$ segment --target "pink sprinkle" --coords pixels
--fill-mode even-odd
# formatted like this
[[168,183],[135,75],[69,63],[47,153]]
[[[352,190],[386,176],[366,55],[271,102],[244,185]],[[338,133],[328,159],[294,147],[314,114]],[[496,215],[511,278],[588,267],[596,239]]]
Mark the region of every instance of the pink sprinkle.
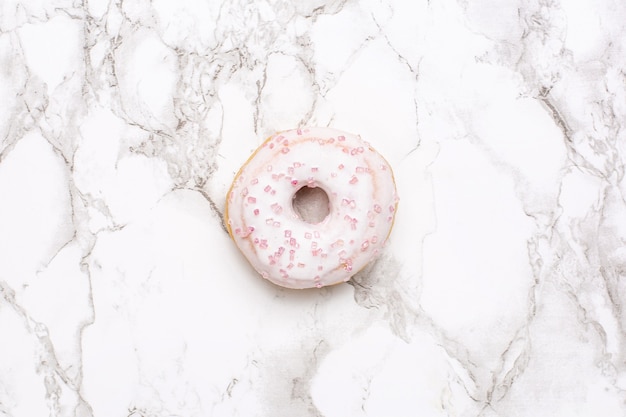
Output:
[[299,263],[296,265],[300,268],[304,268],[305,266],[305,264],[303,263]]
[[272,174],[272,179],[276,181],[280,178],[279,177],[277,174]]
[[259,239],[257,238],[255,238],[253,242],[255,243],[253,244],[258,244],[259,243]]
[[251,182],[251,184],[256,185],[258,183],[258,179],[256,178],[254,178]]
[[267,249],[268,246],[267,241],[268,240],[263,239],[260,241],[260,245],[259,245],[261,249]]
[[290,254],[290,258],[289,256],[290,261],[293,261],[295,256],[295,250],[291,249],[289,252]]
[[311,239],[312,238],[312,234],[310,232],[306,232],[305,234],[305,238],[307,239]]
[[345,141],[345,136],[341,135],[342,136],[338,136],[338,141]]
[[376,204],[374,206],[374,211],[375,209],[376,213],[381,213],[382,209],[380,205]]
[[294,162],[293,164],[294,168],[298,168],[301,167],[302,164],[299,162]]
[[290,152],[290,149],[286,147],[281,150],[281,152],[284,154],[288,154],[286,153]]
[[319,265],[317,269],[319,270],[317,271],[322,271],[323,270],[323,266],[321,265]]
[[387,171],[387,166],[383,164],[380,166],[381,170],[385,171],[386,169]]
[[275,265],[276,263],[275,259],[273,255],[269,255],[268,258],[269,262],[270,260],[270,265]]
[[273,149],[274,147],[274,143],[270,143],[269,146],[270,149]]
[[269,274],[267,272],[263,271],[261,274],[264,279],[268,279],[269,278]]
[[375,222],[371,221],[370,223],[369,221],[369,227],[373,227],[371,228],[375,227]]
[[315,285],[318,289],[323,287],[323,284],[321,282],[317,282]]
[[344,216],[344,220],[349,221],[351,225],[351,229],[354,230],[356,230],[356,223],[359,221],[355,218],[351,218],[350,216],[346,215]]
[[295,186],[298,184],[298,180],[292,180],[291,183],[294,187]]
[[264,189],[265,192],[269,192],[271,189],[271,188],[268,184]]
[[362,153],[364,152],[364,148],[362,147],[358,147],[357,150],[358,153]]
[[302,130],[301,129],[297,129],[297,133],[298,135],[302,135]]
[[254,211],[254,215],[259,215],[259,209],[255,209]]
[[241,194],[244,198],[248,193],[248,191],[247,187],[244,187],[241,193]]
[[370,241],[366,240],[361,244],[361,251],[366,251],[369,246],[369,242]]
[[314,231],[314,237],[316,238],[320,238],[320,233],[318,231]]
[[348,154],[349,152],[348,148],[344,148],[343,147],[342,152]]
[[291,230],[285,230],[284,232],[284,236],[287,238],[291,237]]
[[236,228],[235,230],[235,234],[239,235],[240,233],[241,235],[241,228]]
[[391,222],[393,219],[392,215],[391,217],[390,215],[387,220],[389,221],[387,222]]
[[273,218],[267,218],[266,220],[266,224],[268,225],[272,225],[273,223]]
[[278,255],[280,256],[284,253],[285,249],[285,248],[281,246],[282,247],[279,247],[278,251]]
[[248,197],[247,202],[248,200],[248,203],[252,204],[256,203],[256,198],[254,197]]
[[371,239],[371,243],[373,244],[377,243],[377,236],[373,236]]
[[354,184],[358,182],[358,178],[355,176],[353,176],[349,183],[352,184]]
[[392,214],[395,210],[395,207],[392,205],[389,206],[389,210]]
[[352,271],[352,265],[350,265],[346,264],[344,267],[345,270],[349,272]]
[[337,173],[333,172],[331,173],[331,177],[333,177],[333,178],[337,176]]
[[330,144],[334,143],[335,139],[331,137],[331,138],[328,139],[328,143]]
[[344,167],[343,163],[342,165],[341,163],[338,167],[339,170],[342,170]]
[[284,135],[279,135],[275,137],[275,141],[278,142],[280,142],[283,138],[284,140]]
[[281,223],[277,221],[276,221],[274,222],[273,223],[273,227],[279,228],[281,225]]
[[283,146],[288,146],[289,144],[288,140],[286,138],[283,142]]
[[317,256],[321,253],[321,249],[315,249],[317,250],[312,250],[312,254],[313,256]]
[[277,194],[276,193],[276,190],[271,190],[270,194],[273,195]]
[[293,263],[289,263],[287,266],[287,269],[291,269],[295,266],[294,265]]
[[294,173],[294,168],[292,167],[288,167],[288,173],[289,175],[293,175]]
[[297,242],[295,238],[291,237],[289,242],[290,244],[290,246],[295,247]]
[[374,219],[375,215],[372,211],[368,210],[367,213],[367,217],[370,219]]
[[283,208],[278,203],[274,203],[271,205],[271,209],[277,214],[280,214],[282,212]]
[[345,250],[341,250],[343,251],[340,251],[338,255],[341,257],[339,258],[344,258],[347,253]]
[[314,240],[311,244],[311,249],[317,249],[318,245],[319,244],[315,241]]
[[355,155],[357,154],[357,150],[358,149],[355,148],[351,149],[350,154],[354,156]]
[[313,172],[318,172],[319,169],[316,167],[312,167],[311,170]]

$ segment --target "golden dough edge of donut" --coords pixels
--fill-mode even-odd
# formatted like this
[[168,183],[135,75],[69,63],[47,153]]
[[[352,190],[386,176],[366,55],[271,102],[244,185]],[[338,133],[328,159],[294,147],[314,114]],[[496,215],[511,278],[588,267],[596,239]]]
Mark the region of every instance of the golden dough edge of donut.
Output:
[[224,222],[230,237],[236,245],[239,250],[242,251],[234,238],[231,227],[229,223],[228,207],[229,205],[229,197],[235,186],[238,179],[242,172],[261,149],[262,149],[264,144],[268,142],[274,137],[278,134],[282,133],[283,131],[274,134],[270,136],[260,144],[241,166],[234,178],[232,182],[226,195],[226,199],[224,213]]
[[[229,222],[228,208],[229,204],[229,197],[238,179],[242,172],[261,149],[268,142],[277,135],[291,130],[283,130],[275,133],[266,138],[247,159],[238,170],[232,182],[226,195],[224,214],[224,222],[230,238],[232,239],[240,253],[243,255],[240,247],[234,237]],[[386,158],[372,146],[368,144],[368,147],[379,156],[380,156],[389,168],[392,178],[392,182],[394,186],[394,193],[396,197],[396,201],[394,201],[394,213],[389,231],[385,239],[385,243],[389,238],[394,228],[399,202],[397,190],[397,185],[393,168]],[[363,270],[371,262],[368,262],[357,271],[350,276],[348,280],[336,282],[331,284],[323,286],[328,287],[338,285],[346,282]],[[299,290],[304,290],[314,288],[314,287],[301,288],[287,287],[268,280],[274,284],[284,288]],[[246,259],[252,268],[260,275],[262,274]],[[356,136],[362,141],[361,135],[349,134]]]

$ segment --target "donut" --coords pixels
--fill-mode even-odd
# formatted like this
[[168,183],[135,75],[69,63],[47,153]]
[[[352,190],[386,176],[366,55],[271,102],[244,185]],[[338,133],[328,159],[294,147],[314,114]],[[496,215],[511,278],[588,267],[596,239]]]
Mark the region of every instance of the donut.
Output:
[[392,169],[385,159],[359,136],[329,128],[304,128],[280,132],[268,138],[252,155],[235,176],[226,198],[225,221],[229,234],[243,255],[262,277],[280,286],[297,289],[321,287],[346,281],[378,255],[388,238],[393,227],[398,201]]

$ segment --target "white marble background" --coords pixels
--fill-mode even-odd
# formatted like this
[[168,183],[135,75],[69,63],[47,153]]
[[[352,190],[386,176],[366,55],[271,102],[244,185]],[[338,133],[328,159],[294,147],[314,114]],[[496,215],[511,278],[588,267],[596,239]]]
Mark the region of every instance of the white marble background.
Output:
[[[0,13],[0,416],[155,417],[230,416],[418,417],[626,416],[626,58],[626,4],[621,0],[305,0],[1,0]],[[260,280],[232,243],[222,227],[224,196],[236,171],[263,139],[274,131],[309,125],[329,126],[360,134],[386,156],[395,170],[401,202],[390,244],[381,258],[346,284],[320,290],[289,291]]]

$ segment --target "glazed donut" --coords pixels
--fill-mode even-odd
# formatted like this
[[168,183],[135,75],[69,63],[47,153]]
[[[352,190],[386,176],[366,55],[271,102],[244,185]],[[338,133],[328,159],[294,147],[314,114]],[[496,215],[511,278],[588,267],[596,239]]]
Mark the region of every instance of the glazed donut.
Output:
[[[230,236],[250,263],[263,277],[280,286],[300,289],[330,285],[346,281],[377,255],[389,236],[393,225],[398,200],[392,170],[386,160],[358,136],[328,128],[310,128],[280,132],[267,139],[253,154],[237,173],[226,199],[225,219]],[[312,221],[298,203],[298,195],[307,194],[319,194],[328,200],[317,198],[321,202],[322,215]]]

